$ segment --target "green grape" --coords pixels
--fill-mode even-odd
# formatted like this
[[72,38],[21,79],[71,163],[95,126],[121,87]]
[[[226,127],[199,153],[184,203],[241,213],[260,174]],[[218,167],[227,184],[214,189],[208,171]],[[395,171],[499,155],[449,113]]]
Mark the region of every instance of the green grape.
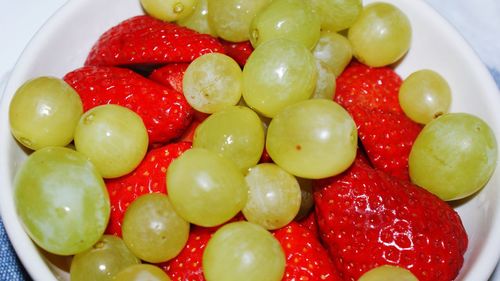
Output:
[[29,148],[35,150],[49,146],[67,146],[73,139],[75,128],[83,112],[83,107],[80,98],[74,89],[61,79],[50,77],[38,77],[24,83],[15,93],[10,103],[9,112],[9,117],[10,127],[13,135],[20,143]]
[[390,265],[381,265],[383,266],[376,267],[364,273],[357,281],[418,281],[418,279],[408,270],[404,268],[399,267]]
[[209,34],[213,36],[217,36],[215,29],[211,25],[208,19],[208,0],[198,0],[196,4],[195,9],[190,15],[184,18],[177,21],[180,26],[184,26],[194,30],[200,33]]
[[167,172],[167,188],[170,200],[174,208],[178,214],[191,223],[206,227],[219,225],[229,220],[242,210],[247,200],[248,189],[245,182],[243,174],[233,162],[216,153],[203,148],[193,148],[185,152],[171,163]]
[[308,0],[311,4],[312,8],[319,16],[321,20],[321,29],[324,30],[334,31],[334,32],[343,30],[349,28],[356,20],[363,8],[361,0]]
[[404,80],[399,91],[399,101],[403,110],[408,117],[417,123],[426,124],[437,117],[448,112],[451,104],[451,90],[445,79],[437,72],[430,70],[421,70],[413,73]]
[[319,60],[325,63],[331,67],[336,77],[340,75],[352,59],[352,48],[350,43],[348,39],[342,35],[333,32],[323,31],[317,44],[313,50],[313,56]]
[[112,280],[115,275],[122,270],[132,265],[140,264],[141,261],[129,250],[121,238],[111,235],[105,235],[92,247],[85,251],[74,256],[70,269],[70,273],[71,281],[85,281],[89,280],[98,281],[105,281]]
[[166,195],[159,193],[152,193],[140,196],[129,205],[125,213],[122,228],[122,232],[123,240],[131,251],[138,257],[145,261],[152,263],[164,262],[173,258],[182,250],[188,239],[190,224],[176,213]]
[[409,174],[412,182],[430,191],[445,201],[460,199],[470,195],[482,188],[487,182],[495,169],[498,153],[496,140],[494,134],[488,125],[480,118],[467,113],[447,113],[435,119],[427,124],[415,140],[409,156]]
[[146,13],[153,17],[161,20],[170,22],[178,20],[185,18],[190,15],[194,11],[196,4],[198,0],[140,0],[142,6]]
[[211,53],[200,56],[191,63],[186,70],[183,77],[183,88],[184,94],[189,104],[196,110],[206,113],[213,113],[226,107],[237,104],[241,98],[242,90],[242,71],[237,62],[233,59],[226,55],[218,53]]
[[281,110],[285,107],[300,101],[308,99],[312,96],[317,79],[317,73],[315,60],[310,51],[300,44],[295,42],[284,39],[276,39],[265,43],[257,48],[248,59],[243,71],[243,97],[246,103],[252,108],[261,114],[267,117],[273,117]]
[[297,178],[298,181],[300,186],[301,194],[301,202],[300,207],[298,213],[295,218],[295,220],[299,220],[306,217],[311,211],[314,205],[313,191],[312,186],[312,180],[308,179],[301,178]]
[[245,173],[251,167],[257,164],[264,148],[265,137],[264,128],[258,115],[249,108],[242,106],[232,106],[215,113],[210,116],[202,123],[196,129],[193,140],[193,147],[198,147],[205,148],[218,153],[231,160]]
[[392,4],[379,2],[370,4],[365,7],[356,21],[351,27],[348,32],[348,38],[352,46],[354,56],[363,63],[373,67],[378,67],[391,64],[399,60],[408,50],[410,46],[412,34],[410,22],[406,15],[398,8]]
[[249,30],[252,19],[265,7],[273,0],[254,0],[250,1],[246,0],[208,0],[208,14],[209,20],[219,37],[232,42],[241,42],[249,39]]
[[116,281],[172,281],[168,276],[163,270],[156,266],[149,264],[139,264],[137,265],[132,265],[122,270],[114,276],[113,280]]
[[301,202],[301,190],[298,182],[296,178],[275,164],[269,163],[264,163],[251,168],[245,179],[249,188],[249,195],[247,203],[242,211],[245,217],[248,221],[262,226],[267,229],[272,230],[280,228],[292,221],[297,214],[299,210]]
[[14,186],[14,199],[16,208],[20,218],[29,236],[33,239],[35,243],[48,252],[60,255],[71,255],[84,251],[97,242],[104,232],[108,222],[110,212],[109,197],[103,180],[96,168],[84,155],[68,148],[60,147],[47,147],[33,152],[20,167],[15,177]]
[[336,78],[332,68],[320,60],[316,59],[316,64],[318,76],[314,92],[311,98],[319,98],[332,100],[335,94],[336,88]]
[[95,107],[86,112],[81,118],[76,128],[74,140],[77,151],[84,153],[96,166],[104,178],[114,178],[122,176],[129,173],[135,169],[142,160],[147,151],[148,145],[148,136],[147,131],[141,117],[134,112],[127,108],[116,105],[108,104]]
[[281,280],[284,273],[285,265],[285,256],[280,244],[273,236],[272,234],[260,226],[249,222],[242,221],[227,224],[217,230],[208,243],[203,254],[202,265],[204,274],[207,281],[277,281]]
[[300,0],[275,0],[253,18],[250,27],[250,41],[255,49],[262,44],[270,40],[279,38],[291,40],[303,44],[306,48],[311,49],[316,45],[320,35],[320,20],[312,11],[311,7],[306,1]]
[[333,176],[342,172],[349,167],[355,158],[357,147],[357,131],[356,126],[350,115],[339,105],[333,101],[322,99],[313,99],[297,103],[286,108],[277,115],[270,123],[267,134],[266,148],[273,161],[288,172],[296,176],[305,178],[316,179]]

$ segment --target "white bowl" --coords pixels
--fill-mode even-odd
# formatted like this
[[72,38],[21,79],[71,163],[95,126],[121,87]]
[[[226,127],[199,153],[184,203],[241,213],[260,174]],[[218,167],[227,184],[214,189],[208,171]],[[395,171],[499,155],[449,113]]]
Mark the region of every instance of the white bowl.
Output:
[[[6,88],[1,105],[0,131],[0,202],[2,217],[8,234],[17,253],[30,275],[36,280],[70,280],[62,261],[41,252],[33,243],[24,231],[15,211],[12,189],[13,178],[19,166],[27,156],[24,150],[16,143],[9,130],[8,115],[9,102],[16,90],[24,81],[38,76],[49,75],[61,77],[66,73],[82,65],[88,52],[101,33],[112,26],[129,17],[143,13],[138,0],[72,0],[60,9],[43,27],[31,41],[24,51],[13,72]],[[444,76],[451,86],[453,93],[452,112],[468,112],[479,116],[488,122],[498,138],[500,138],[500,93],[489,73],[473,51],[450,25],[422,1],[396,0],[384,0],[396,5],[406,13],[412,23],[413,37],[411,49],[405,58],[397,67],[397,71],[403,78],[413,71],[425,68],[436,70]],[[472,281],[487,280],[492,272],[500,256],[500,168],[495,172],[488,185],[477,194],[469,199],[458,203],[455,207],[460,214],[469,236],[470,242],[465,258],[465,262],[458,279]]]

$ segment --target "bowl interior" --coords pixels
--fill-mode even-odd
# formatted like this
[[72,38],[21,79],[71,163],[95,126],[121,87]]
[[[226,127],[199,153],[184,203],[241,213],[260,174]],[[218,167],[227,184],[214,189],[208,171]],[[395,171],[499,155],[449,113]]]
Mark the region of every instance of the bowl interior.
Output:
[[[67,261],[44,253],[35,246],[23,230],[17,216],[13,202],[12,184],[15,173],[27,154],[14,139],[9,132],[8,113],[9,103],[15,91],[24,81],[38,76],[47,75],[61,77],[68,72],[82,65],[89,50],[100,35],[110,27],[127,18],[142,13],[139,0],[112,0],[104,1],[82,0],[71,0],[50,19],[30,42],[19,60],[6,88],[1,105],[0,120],[0,205],[5,226],[16,252],[32,277],[38,280],[70,280],[67,271]],[[500,93],[489,73],[472,50],[451,26],[434,11],[422,1],[392,0],[384,0],[396,5],[406,13],[412,23],[413,37],[410,51],[396,68],[398,73],[404,78],[414,71],[421,69],[432,69],[442,74],[449,83],[453,94],[452,112],[470,112],[486,120],[499,138],[500,134]],[[499,205],[500,169],[497,169],[487,186],[470,198],[452,203],[461,216],[469,237],[469,246],[465,259],[465,263],[457,280],[487,280],[494,268],[500,255],[500,243],[496,237],[500,237]],[[363,1],[368,4],[373,0]]]

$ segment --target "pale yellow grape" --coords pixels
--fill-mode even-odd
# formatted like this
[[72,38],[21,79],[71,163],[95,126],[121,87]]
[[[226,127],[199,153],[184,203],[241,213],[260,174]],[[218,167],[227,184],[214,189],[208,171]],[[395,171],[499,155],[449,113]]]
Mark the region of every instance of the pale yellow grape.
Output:
[[145,261],[153,263],[164,262],[173,258],[182,250],[186,243],[188,238],[190,228],[189,223],[176,213],[166,194],[153,193],[140,196],[130,204],[126,210],[122,226],[122,233],[123,239],[129,249],[138,257]]
[[448,112],[451,104],[451,90],[446,80],[437,72],[425,69],[414,72],[405,79],[402,84],[399,91],[399,102],[404,112],[409,118],[418,123],[425,124],[437,117]]
[[247,200],[248,188],[245,182],[243,174],[233,162],[217,153],[203,148],[193,148],[186,151],[171,163],[167,172],[167,187],[169,198],[174,208],[179,215],[189,222],[202,226],[215,226],[224,223],[233,217],[242,210]]
[[254,48],[270,40],[281,38],[291,40],[302,44],[309,49],[313,49],[318,40],[320,35],[320,20],[312,11],[311,5],[303,0],[275,0],[254,17],[250,26],[250,40]]
[[418,279],[408,270],[404,268],[399,267],[390,265],[381,265],[383,266],[376,267],[364,273],[357,281],[418,281]]
[[497,143],[493,132],[486,122],[478,117],[467,113],[447,113],[429,122],[417,137],[412,147],[409,157],[409,170],[411,181],[433,193],[445,201],[460,199],[469,196],[483,187],[488,181],[496,167],[498,154]]
[[242,221],[227,224],[218,229],[208,242],[203,255],[202,265],[204,274],[207,281],[281,281],[284,274],[285,266],[285,255],[280,244],[270,232],[258,225],[248,222]]
[[267,117],[273,117],[281,110],[285,107],[300,101],[308,99],[312,96],[317,79],[317,73],[315,59],[309,50],[301,44],[296,42],[284,39],[276,39],[267,42],[261,45],[255,50],[249,58],[243,70],[243,97],[248,105],[261,114]]
[[378,67],[388,65],[396,62],[407,52],[410,46],[412,34],[411,26],[408,18],[400,9],[393,5],[388,3],[377,2],[365,6],[359,17],[351,27],[348,32],[348,38],[352,46],[354,56],[363,63],[373,67]]
[[332,100],[335,94],[336,88],[336,78],[334,73],[330,66],[321,61],[316,58],[316,64],[317,68],[318,76],[314,92],[312,98],[320,98]]
[[61,79],[53,77],[39,77],[28,81],[18,88],[10,103],[9,110],[9,119],[11,131],[15,138],[23,145],[34,150],[49,146],[67,146],[73,139],[75,128],[83,112],[83,107],[80,98],[74,89]]
[[241,42],[249,39],[249,30],[252,19],[265,7],[273,1],[270,0],[208,0],[208,15],[211,25],[219,36],[220,37],[228,41],[235,42]]
[[195,9],[190,15],[177,21],[180,26],[184,26],[194,30],[200,33],[209,34],[213,36],[217,36],[215,29],[211,25],[208,19],[208,0],[198,0],[196,4]]
[[351,45],[348,39],[344,36],[334,32],[322,31],[319,40],[317,44],[313,50],[314,57],[330,66],[332,69],[336,77],[340,75],[351,60],[353,55]]
[[321,20],[321,26],[322,30],[338,31],[346,29],[350,27],[355,21],[359,15],[362,10],[362,0],[308,0],[312,5],[313,9],[319,16]]
[[266,144],[266,148],[273,161],[288,172],[296,176],[305,178],[316,179],[332,176],[341,173],[351,165],[355,158],[357,147],[357,130],[354,121],[344,108],[333,101],[322,99],[312,99],[297,103],[286,108],[274,117],[268,128]]
[[162,269],[157,266],[149,264],[136,264],[138,265],[133,265],[126,268],[122,270],[114,276],[113,280],[116,281],[172,281],[169,277]]
[[272,230],[280,228],[291,222],[298,213],[301,203],[301,190],[298,182],[296,178],[275,164],[271,163],[263,163],[251,168],[245,178],[249,189],[249,195],[247,203],[242,211],[247,221],[255,223],[262,226],[267,229]]
[[244,174],[251,167],[257,164],[262,154],[264,148],[265,138],[264,127],[261,120],[257,114],[247,107],[241,106],[231,106],[215,113],[211,115],[206,119],[196,128],[193,140],[193,147],[199,147],[208,149],[220,154],[233,161],[240,169]]
[[233,59],[226,55],[218,53],[211,53],[200,56],[191,63],[186,70],[183,77],[183,89],[184,95],[191,106],[198,111],[206,113],[213,113],[224,108],[238,103],[242,94],[242,71],[237,62]]
[[74,141],[76,149],[89,157],[104,178],[114,178],[122,176],[129,173],[135,169],[145,156],[148,146],[148,136],[147,131],[141,117],[131,110],[121,106],[108,104],[95,107],[86,112],[81,118],[76,128]]
[[142,6],[147,14],[151,15],[151,16],[161,20],[170,22],[178,20],[185,18],[190,15],[194,11],[196,4],[198,0],[140,0]]

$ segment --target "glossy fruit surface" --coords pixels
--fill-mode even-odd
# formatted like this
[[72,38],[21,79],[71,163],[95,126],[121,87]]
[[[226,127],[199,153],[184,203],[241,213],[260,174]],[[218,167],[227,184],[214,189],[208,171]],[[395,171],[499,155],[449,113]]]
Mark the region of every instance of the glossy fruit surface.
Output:
[[185,18],[190,15],[194,11],[197,0],[141,0],[140,2],[146,13],[158,19],[165,21],[174,21],[179,20]]

